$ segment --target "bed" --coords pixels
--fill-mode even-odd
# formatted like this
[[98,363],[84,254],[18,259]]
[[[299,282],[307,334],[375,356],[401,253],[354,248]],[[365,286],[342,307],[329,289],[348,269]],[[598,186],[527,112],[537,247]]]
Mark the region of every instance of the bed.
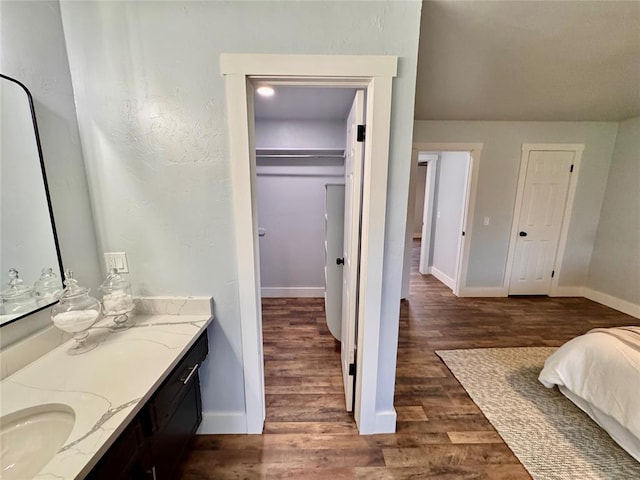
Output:
[[594,420],[623,448],[640,463],[640,327],[629,326],[604,329],[595,329],[566,343],[548,358],[539,376],[540,382],[548,388],[558,385],[560,391]]

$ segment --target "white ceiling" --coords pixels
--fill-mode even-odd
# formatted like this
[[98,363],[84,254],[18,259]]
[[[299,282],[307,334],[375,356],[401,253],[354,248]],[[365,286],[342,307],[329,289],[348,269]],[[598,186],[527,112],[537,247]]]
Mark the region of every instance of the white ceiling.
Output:
[[280,86],[274,86],[275,94],[271,97],[265,97],[255,94],[254,100],[255,116],[256,120],[345,120],[349,112],[355,93],[355,89]]
[[618,120],[640,115],[640,1],[598,1],[449,1],[423,1],[416,96],[415,118],[441,120]]

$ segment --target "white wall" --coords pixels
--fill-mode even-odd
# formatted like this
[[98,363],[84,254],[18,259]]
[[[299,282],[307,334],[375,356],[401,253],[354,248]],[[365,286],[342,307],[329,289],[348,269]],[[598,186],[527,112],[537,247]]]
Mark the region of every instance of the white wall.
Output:
[[458,251],[458,245],[462,229],[462,215],[464,204],[469,157],[468,152],[442,152],[437,163],[437,170],[435,184],[434,209],[430,258],[430,265],[452,280],[456,280],[456,271]]
[[619,123],[616,141],[610,169],[588,277],[588,287],[640,307],[640,116]]
[[[324,293],[325,184],[343,181],[344,174],[343,159],[304,158],[272,159],[257,157],[258,224],[266,234],[259,239],[261,284],[263,296],[309,296],[322,297]],[[336,149],[341,151],[345,148],[346,130],[345,120],[331,121],[268,121],[258,120],[256,124],[256,147],[276,151],[280,149]]]
[[261,283],[263,295],[270,296],[309,296],[322,297],[324,290],[324,269],[325,261],[324,244],[325,184],[343,181],[343,167],[334,167],[335,176],[329,176],[333,167],[291,165],[277,168],[258,167],[257,187],[258,199],[258,226],[264,229],[265,235],[260,238],[260,261]]
[[[0,6],[0,71],[23,82],[29,89],[33,97],[61,252],[64,266],[74,270],[78,279],[84,284],[94,288],[101,283],[102,271],[97,249],[87,181],[78,131],[71,80],[58,1],[26,2],[1,1]],[[14,336],[10,331],[16,324],[2,328],[3,344],[7,338],[14,342],[31,330],[23,328],[26,320],[20,320],[20,333]],[[46,322],[37,325],[50,325]]]
[[[568,246],[565,253],[559,286],[585,286],[601,207],[618,124],[611,122],[500,122],[478,121],[416,121],[414,127],[414,142],[471,142],[484,144],[480,166],[474,219],[470,239],[470,256],[466,286],[502,288],[517,186],[522,143],[584,143],[585,147],[568,235]],[[483,227],[482,222],[484,216],[490,217],[490,225]]]
[[408,190],[417,54],[421,2],[230,2],[63,2],[62,13],[100,249],[127,251],[135,293],[212,295],[216,301],[216,320],[210,330],[211,352],[202,372],[203,406],[209,431],[240,431],[245,410],[236,266],[237,253],[233,241],[233,215],[223,79],[218,68],[220,53],[377,54],[399,55],[398,77],[394,80],[382,308],[376,409],[381,412],[392,411],[401,278]]
[[257,120],[255,126],[255,133],[256,149],[344,149],[346,136],[346,119],[343,120]]

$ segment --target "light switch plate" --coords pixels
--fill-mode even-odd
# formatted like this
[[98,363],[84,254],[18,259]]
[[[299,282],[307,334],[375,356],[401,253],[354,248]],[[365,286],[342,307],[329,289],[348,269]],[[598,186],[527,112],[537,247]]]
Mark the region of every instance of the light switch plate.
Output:
[[117,268],[119,273],[129,273],[127,258],[125,252],[105,252],[104,255],[105,263],[108,271],[113,268]]

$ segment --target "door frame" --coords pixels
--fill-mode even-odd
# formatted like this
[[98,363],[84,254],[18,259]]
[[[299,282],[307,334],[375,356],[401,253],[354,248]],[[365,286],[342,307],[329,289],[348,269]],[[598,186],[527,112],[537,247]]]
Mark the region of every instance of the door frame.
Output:
[[353,86],[366,89],[366,136],[364,161],[359,301],[357,341],[356,380],[354,414],[360,433],[372,433],[395,430],[395,416],[382,425],[376,417],[376,408],[383,272],[392,94],[392,78],[397,75],[397,56],[240,54],[222,54],[220,58],[221,73],[225,78],[233,207],[242,356],[244,379],[246,424],[246,433],[262,433],[265,417],[264,371],[255,172],[256,168],[255,152],[251,147],[254,137],[254,124],[252,80],[261,79],[280,84],[318,86]]
[[[463,209],[463,218],[462,225],[465,235],[461,237],[458,247],[458,257],[456,275],[453,291],[454,295],[461,297],[468,296],[466,283],[473,226],[474,222],[476,197],[479,172],[481,155],[483,147],[483,143],[448,142],[444,143],[434,142],[417,142],[413,144],[413,149],[419,152],[429,151],[430,152],[469,152],[469,166],[467,178],[466,193],[465,203]],[[425,190],[425,197],[429,194]]]
[[520,166],[515,203],[512,219],[512,225],[510,234],[507,261],[504,274],[503,287],[505,294],[508,295],[515,252],[516,241],[526,178],[529,157],[531,151],[574,151],[573,170],[569,180],[569,186],[562,218],[560,235],[553,266],[555,273],[550,284],[548,295],[553,296],[561,288],[558,284],[567,243],[568,233],[576,192],[584,144],[568,144],[564,143],[552,144],[522,144]]
[[[440,155],[436,152],[436,158],[429,160],[426,166],[425,185],[425,192],[423,204],[423,224],[421,232],[421,241],[419,267],[420,274],[430,274],[429,259],[429,252],[431,248],[431,236],[433,225],[433,211],[435,196],[435,182],[438,162],[440,161]],[[422,253],[426,251],[427,253],[426,258]]]

